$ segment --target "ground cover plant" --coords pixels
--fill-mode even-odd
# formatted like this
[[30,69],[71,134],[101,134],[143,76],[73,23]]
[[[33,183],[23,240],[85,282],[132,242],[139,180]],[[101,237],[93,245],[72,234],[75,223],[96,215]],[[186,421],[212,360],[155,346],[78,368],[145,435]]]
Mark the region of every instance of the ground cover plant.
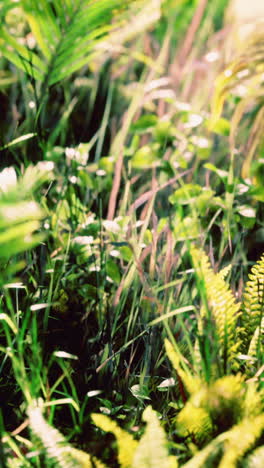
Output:
[[260,12],[245,19],[245,3],[236,1],[156,0],[2,1],[0,13],[0,100],[3,118],[0,123],[0,286],[1,290],[0,315],[0,461],[2,467],[144,467],[225,468],[264,466],[263,364],[263,294],[264,274],[263,239],[263,168],[262,113],[263,56]]

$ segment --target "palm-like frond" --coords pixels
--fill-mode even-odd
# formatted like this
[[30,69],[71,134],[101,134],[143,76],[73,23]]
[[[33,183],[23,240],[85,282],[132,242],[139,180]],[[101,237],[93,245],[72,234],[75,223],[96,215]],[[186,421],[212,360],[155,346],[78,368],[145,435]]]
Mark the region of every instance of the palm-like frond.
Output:
[[100,428],[106,432],[112,432],[117,439],[118,453],[118,459],[119,463],[122,468],[128,468],[132,465],[132,461],[138,444],[138,442],[133,439],[132,435],[123,430],[118,426],[116,422],[111,420],[111,418],[105,415],[101,414],[92,414],[92,419],[95,424]]
[[262,446],[257,448],[248,458],[246,461],[245,466],[245,468],[262,468],[264,465],[264,447],[262,444]]
[[[153,409],[149,406],[144,410],[143,419],[147,425],[144,434],[141,438],[135,453],[131,468],[160,468],[161,466],[165,468],[170,468],[173,466],[168,453],[166,435],[164,430],[161,425],[157,415]],[[174,466],[176,468],[176,459]]]
[[231,363],[237,352],[239,345],[237,338],[236,327],[239,314],[240,304],[236,303],[235,297],[224,280],[221,274],[215,274],[209,264],[208,258],[204,252],[193,247],[191,253],[198,280],[203,283],[206,304],[201,310],[199,328],[199,333],[203,334],[208,332],[204,329],[207,323],[213,332],[218,343],[214,343],[213,346],[218,346],[221,361],[224,368]]
[[263,334],[263,325],[262,321],[264,308],[264,254],[259,261],[252,267],[245,289],[243,297],[242,318],[242,325],[241,330],[243,351],[248,353],[251,357],[256,357],[257,351],[262,352],[257,348],[262,346],[261,337]]
[[46,461],[56,463],[56,467],[61,468],[106,468],[106,466],[95,458],[93,458],[88,454],[83,451],[73,448],[59,431],[47,423],[42,413],[42,407],[43,403],[41,402],[32,401],[32,402],[28,408],[29,425],[33,433],[40,441],[46,455]]
[[[21,0],[13,5],[22,7],[26,20],[35,39],[40,53],[20,44],[10,33],[5,25],[3,11],[2,15],[2,24],[0,28],[0,52],[19,68],[25,71],[33,78],[41,81],[50,86],[62,80],[93,60],[106,50],[96,47],[110,37],[112,33],[116,33],[121,30],[124,25],[129,23],[125,19],[136,13],[136,9],[141,10],[147,4],[155,14],[149,17],[147,24],[159,17],[160,0],[147,1],[139,0],[69,0],[65,1],[61,0],[52,3],[47,0]],[[122,40],[127,40],[129,31],[127,31]],[[129,12],[125,13],[127,8]]]
[[[205,385],[194,394],[176,417],[176,427],[180,434],[189,438],[198,445],[204,445],[213,434],[219,434],[214,438],[187,463],[182,468],[198,468],[214,466],[220,468],[236,468],[238,461],[242,461],[249,450],[256,448],[263,433],[264,429],[263,403],[255,383],[246,384],[241,375],[230,375],[217,380],[213,384]],[[264,456],[261,451],[258,457]],[[248,406],[251,399],[253,404]]]

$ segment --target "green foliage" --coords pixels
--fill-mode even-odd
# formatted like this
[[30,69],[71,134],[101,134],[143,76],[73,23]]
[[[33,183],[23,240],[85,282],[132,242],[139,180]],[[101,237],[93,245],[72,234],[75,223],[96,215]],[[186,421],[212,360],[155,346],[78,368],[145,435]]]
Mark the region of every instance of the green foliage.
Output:
[[[0,174],[0,183],[1,187],[0,192],[0,252],[1,272],[0,283],[1,285],[8,280],[8,276],[14,274],[17,268],[21,268],[23,266],[12,262],[16,255],[29,249],[37,245],[43,239],[43,235],[39,233],[41,220],[44,216],[43,211],[33,197],[37,190],[47,181],[51,178],[51,170],[52,166],[47,163],[34,167],[30,165],[18,180],[16,174],[14,167],[5,168]],[[9,266],[7,267],[9,261]]]
[[117,439],[118,455],[118,462],[122,468],[128,468],[132,465],[132,461],[138,444],[133,438],[130,434],[118,427],[118,425],[108,417],[102,414],[93,414],[92,417],[93,422],[101,429],[106,432],[112,432]]
[[246,285],[243,296],[242,321],[244,334],[243,341],[244,349],[248,349],[250,340],[254,340],[250,345],[250,350],[249,355],[254,358],[258,355],[262,355],[262,341],[261,336],[263,332],[263,313],[264,291],[263,283],[264,281],[264,256],[262,256],[260,260],[253,266],[249,275],[249,279]]
[[[211,129],[216,130],[219,124],[219,119],[226,101],[231,93],[239,101],[234,110],[231,122],[231,134],[232,150],[234,150],[234,146],[237,139],[236,136],[239,131],[239,126],[246,128],[243,124],[243,119],[247,114],[251,124],[249,133],[245,130],[249,144],[245,143],[246,153],[242,168],[242,175],[245,179],[251,175],[251,168],[253,157],[256,156],[261,149],[263,130],[263,94],[262,90],[263,82],[263,61],[262,48],[263,34],[261,28],[261,23],[252,28],[249,22],[249,28],[250,34],[246,34],[225,70],[217,77],[214,96],[212,107],[212,114]],[[249,107],[252,111],[248,114]]]
[[57,429],[54,428],[47,423],[42,414],[43,410],[39,402],[32,402],[28,409],[28,414],[30,427],[33,433],[41,442],[41,444],[45,451],[47,462],[52,462],[56,467],[63,468],[71,468],[75,467],[82,468],[91,468],[95,466],[97,468],[104,468],[103,464],[84,452],[71,447]]
[[198,332],[197,347],[199,351],[198,362],[207,362],[205,373],[209,372],[208,377],[213,376],[215,372],[221,375],[233,369],[238,369],[238,361],[239,353],[247,355],[246,359],[257,360],[260,366],[262,362],[261,342],[263,303],[262,295],[263,271],[263,258],[260,259],[252,269],[245,287],[242,305],[237,301],[225,280],[223,272],[214,273],[204,252],[192,246],[191,253],[197,277],[199,289],[203,303],[198,316]]
[[[191,252],[193,262],[198,279],[201,283],[201,289],[204,294],[203,298],[205,301],[201,310],[198,324],[200,337],[198,338],[203,359],[205,352],[209,352],[210,348],[218,362],[222,364],[224,372],[231,366],[240,344],[237,338],[237,327],[240,305],[236,303],[236,300],[222,276],[214,273],[205,254],[197,249],[193,248]],[[206,341],[209,336],[213,343],[207,342],[208,350],[204,349],[203,336]],[[214,352],[212,349],[212,343],[214,347]]]
[[95,424],[107,432],[111,431],[117,439],[118,453],[118,459],[119,463],[122,468],[157,468],[161,466],[168,468],[177,468],[177,464],[176,460],[168,456],[167,443],[165,433],[161,426],[156,413],[155,413],[149,405],[144,411],[143,415],[143,419],[146,423],[145,431],[139,442],[134,441],[131,435],[122,430],[109,418],[103,415],[98,414],[94,414],[92,418]]
[[[0,32],[0,50],[7,58],[35,80],[41,80],[46,88],[64,79],[85,65],[90,63],[103,53],[111,45],[111,32],[114,31],[116,36],[124,17],[121,12],[135,2],[136,7],[142,6],[142,2],[131,0],[125,1],[100,0],[98,3],[90,0],[73,2],[58,1],[52,6],[47,0],[35,1],[22,0],[11,5],[6,2],[6,7],[2,12],[2,24]],[[12,14],[12,8],[21,8],[21,13],[26,21],[37,44],[40,54],[33,49],[20,44],[10,33],[4,25],[5,13]],[[158,14],[158,2],[154,13]],[[130,33],[126,31],[125,40]],[[113,25],[113,18],[117,19]]]

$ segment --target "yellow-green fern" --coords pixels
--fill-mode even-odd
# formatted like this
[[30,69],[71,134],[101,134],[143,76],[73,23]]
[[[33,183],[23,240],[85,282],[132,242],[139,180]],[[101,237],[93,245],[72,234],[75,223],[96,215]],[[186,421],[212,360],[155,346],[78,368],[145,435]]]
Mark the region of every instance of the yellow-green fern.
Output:
[[264,464],[264,445],[263,445],[259,447],[247,458],[245,465],[245,468],[263,468]]
[[107,432],[112,432],[115,436],[117,440],[118,456],[118,461],[121,467],[122,468],[177,468],[178,465],[175,457],[171,457],[168,453],[166,435],[160,423],[157,415],[149,405],[143,413],[143,419],[146,423],[146,426],[144,434],[139,442],[135,441],[131,435],[122,429],[113,421],[107,416],[100,414],[93,414],[92,418],[95,424],[103,430]]
[[257,263],[253,266],[249,275],[249,280],[247,281],[243,297],[242,318],[241,316],[242,324],[242,336],[243,352],[249,352],[251,357],[255,357],[258,343],[258,341],[261,342],[260,338],[260,334],[263,334],[263,328],[261,325],[264,307],[264,254]]
[[219,353],[219,357],[222,362],[223,368],[226,369],[228,365],[233,365],[232,360],[237,354],[239,343],[237,336],[236,327],[239,315],[240,306],[236,301],[232,292],[224,280],[222,274],[216,274],[211,267],[207,256],[203,251],[193,247],[191,251],[194,266],[198,279],[202,284],[205,303],[201,310],[200,333],[205,333],[212,332],[212,340],[216,339],[217,343],[211,343],[212,347],[218,347]]
[[117,439],[118,455],[118,462],[122,468],[130,468],[133,460],[136,448],[137,448],[138,442],[133,439],[132,435],[127,432],[119,427],[115,421],[111,420],[111,418],[105,415],[101,414],[92,414],[92,419],[95,424],[105,432],[112,432]]
[[29,424],[31,429],[34,434],[40,441],[45,452],[47,461],[51,461],[56,464],[56,467],[61,468],[107,468],[103,463],[83,451],[74,448],[69,444],[61,433],[55,428],[48,424],[42,413],[43,403],[42,401],[34,402],[29,406],[28,410]]
[[188,394],[190,395],[196,391],[201,385],[201,379],[197,376],[192,375],[192,373],[188,370],[186,366],[186,370],[183,370],[182,367],[181,362],[183,362],[183,357],[178,350],[175,349],[168,339],[165,339],[165,347],[167,355],[180,378]]
[[132,465],[132,468],[170,468],[177,467],[176,460],[168,456],[167,442],[165,433],[156,414],[149,405],[143,413],[143,420],[147,423],[145,431],[140,441],[135,453]]
[[[243,459],[245,454],[257,444],[264,431],[264,414],[251,419],[245,419],[240,423],[229,430],[221,434],[211,441],[207,446],[192,457],[182,468],[237,468],[239,462]],[[242,465],[248,468],[255,468],[251,461],[251,465]],[[263,460],[263,452],[256,456]]]
[[180,436],[185,437],[189,437],[196,445],[200,446],[204,445],[204,443],[209,441],[212,436],[213,431],[213,427],[212,420],[208,412],[205,408],[195,406],[194,401],[188,401],[180,412],[176,419],[176,424],[177,432]]
[[264,413],[252,419],[246,419],[226,433],[221,435],[220,440],[224,440],[223,450],[224,448],[224,453],[221,461],[218,468],[237,468],[237,463],[256,443],[263,433],[264,429]]

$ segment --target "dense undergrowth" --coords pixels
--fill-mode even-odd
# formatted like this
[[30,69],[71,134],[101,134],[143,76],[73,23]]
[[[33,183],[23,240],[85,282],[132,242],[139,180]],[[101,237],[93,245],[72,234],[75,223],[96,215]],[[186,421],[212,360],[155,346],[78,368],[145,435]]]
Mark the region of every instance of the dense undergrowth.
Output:
[[264,210],[263,165],[263,34],[254,14],[250,19],[251,29],[245,33],[238,13],[227,0],[144,0],[20,1],[2,0],[0,14],[0,102],[2,114],[0,125],[0,285],[1,289],[0,318],[0,428],[0,464],[4,467],[110,467],[135,468],[262,467],[264,462],[263,359]]

